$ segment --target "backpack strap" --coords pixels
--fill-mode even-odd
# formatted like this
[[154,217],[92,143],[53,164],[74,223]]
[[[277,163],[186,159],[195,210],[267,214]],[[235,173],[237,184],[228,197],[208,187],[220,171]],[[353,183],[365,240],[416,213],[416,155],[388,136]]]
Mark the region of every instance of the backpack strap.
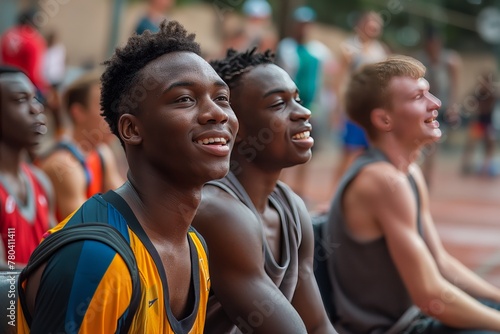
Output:
[[128,333],[131,324],[140,302],[141,296],[141,289],[138,269],[135,256],[129,244],[123,236],[117,229],[110,225],[105,223],[85,223],[67,227],[48,236],[32,254],[29,262],[20,274],[18,286],[19,300],[21,304],[25,318],[30,327],[32,320],[27,308],[27,304],[23,289],[20,288],[20,284],[25,280],[41,265],[49,260],[52,255],[68,244],[79,241],[92,240],[100,242],[114,249],[122,257],[130,272],[132,281],[132,294],[127,315],[120,333]]

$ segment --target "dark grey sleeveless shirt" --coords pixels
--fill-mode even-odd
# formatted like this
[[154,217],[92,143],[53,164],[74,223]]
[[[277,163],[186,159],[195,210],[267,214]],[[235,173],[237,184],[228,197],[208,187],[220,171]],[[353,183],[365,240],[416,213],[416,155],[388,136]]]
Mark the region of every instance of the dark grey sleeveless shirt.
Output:
[[[293,194],[290,188],[282,182],[278,181],[277,185],[269,197],[270,205],[276,209],[279,215],[281,223],[281,263],[277,263],[267,243],[265,236],[262,234],[264,261],[263,265],[268,275],[287,299],[291,301],[297,285],[298,279],[298,250],[300,246],[302,237],[300,220],[298,211],[293,198]],[[207,310],[207,317],[205,333],[223,334],[224,333],[242,333],[232,321],[226,315],[215,295],[211,294],[209,298]],[[256,209],[245,190],[233,174],[229,173],[225,178],[207,183],[218,187],[230,194],[247,206],[255,215],[260,222],[260,217]],[[236,324],[246,328],[245,332],[252,331],[252,319],[242,319]]]
[[[353,239],[346,227],[345,219],[342,213],[342,199],[347,187],[358,174],[362,168],[371,163],[382,161],[388,161],[382,152],[372,148],[359,157],[348,170],[342,179],[332,204],[328,222],[325,226],[325,236],[329,245],[334,245],[332,255],[328,257],[328,268],[333,291],[333,298],[337,319],[334,324],[339,332],[352,334],[369,333],[384,333],[397,322],[404,312],[412,306],[412,301],[392,260],[387,247],[386,240],[382,238],[367,242],[360,242]],[[407,175],[413,190],[417,204],[417,230],[423,235],[420,219],[420,203],[418,191],[413,176]]]

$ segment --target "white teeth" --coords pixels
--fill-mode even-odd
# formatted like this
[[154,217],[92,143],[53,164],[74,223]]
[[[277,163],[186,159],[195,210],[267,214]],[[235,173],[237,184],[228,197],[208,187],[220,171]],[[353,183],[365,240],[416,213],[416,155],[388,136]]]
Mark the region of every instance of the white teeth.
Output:
[[215,137],[217,138],[205,138],[201,140],[198,140],[197,143],[200,144],[204,145],[216,143],[221,143],[219,144],[225,145],[227,142],[225,138],[219,137]]
[[305,131],[300,133],[299,133],[293,136],[292,139],[306,139],[310,137],[310,131]]

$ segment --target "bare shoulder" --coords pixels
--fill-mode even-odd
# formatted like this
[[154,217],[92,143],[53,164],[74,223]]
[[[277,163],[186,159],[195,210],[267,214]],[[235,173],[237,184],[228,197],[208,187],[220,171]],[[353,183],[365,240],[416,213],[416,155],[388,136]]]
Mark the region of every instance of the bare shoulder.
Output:
[[253,212],[234,196],[213,185],[205,185],[202,194],[202,200],[192,224],[205,239],[209,252],[209,260],[214,284],[222,283],[227,284],[229,278],[259,275],[263,274],[263,232],[261,223]]
[[342,205],[348,228],[353,236],[360,240],[367,241],[376,239],[393,232],[393,226],[396,222],[402,219],[410,223],[412,222],[408,217],[414,208],[410,207],[414,202],[411,197],[411,189],[406,175],[400,171],[393,165],[387,162],[377,162],[364,167],[348,187],[343,197]]
[[58,197],[64,193],[67,195],[70,193],[84,191],[85,185],[85,176],[84,171],[79,161],[67,150],[57,150],[40,163],[40,167],[49,178]]
[[349,190],[362,196],[379,196],[385,194],[392,193],[402,186],[406,179],[405,175],[401,172],[393,165],[387,162],[380,162],[372,163],[363,168],[352,182],[351,186],[349,186]]
[[202,192],[202,199],[192,224],[204,237],[209,244],[211,239],[218,240],[225,239],[227,235],[234,239],[242,238],[254,241],[257,236],[259,241],[262,232],[260,222],[253,212],[237,198],[227,192],[216,186],[210,185],[205,185]]
[[71,175],[73,175],[81,169],[80,163],[78,161],[69,151],[65,150],[57,150],[51,154],[40,163],[40,168],[52,179],[55,177],[60,180],[62,178],[68,173]]

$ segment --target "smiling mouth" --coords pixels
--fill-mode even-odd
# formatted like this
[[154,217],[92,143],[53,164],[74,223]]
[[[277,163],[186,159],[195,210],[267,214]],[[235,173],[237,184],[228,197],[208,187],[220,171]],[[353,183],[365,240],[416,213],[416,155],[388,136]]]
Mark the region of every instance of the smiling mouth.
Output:
[[220,137],[212,137],[203,139],[197,141],[198,144],[205,145],[226,145],[228,141],[226,138]]
[[431,123],[435,121],[436,119],[436,117],[435,117],[428,119],[423,122],[427,123]]
[[301,139],[308,139],[310,136],[310,131],[303,131],[303,132],[296,134],[292,137],[292,139],[296,139],[300,140]]

